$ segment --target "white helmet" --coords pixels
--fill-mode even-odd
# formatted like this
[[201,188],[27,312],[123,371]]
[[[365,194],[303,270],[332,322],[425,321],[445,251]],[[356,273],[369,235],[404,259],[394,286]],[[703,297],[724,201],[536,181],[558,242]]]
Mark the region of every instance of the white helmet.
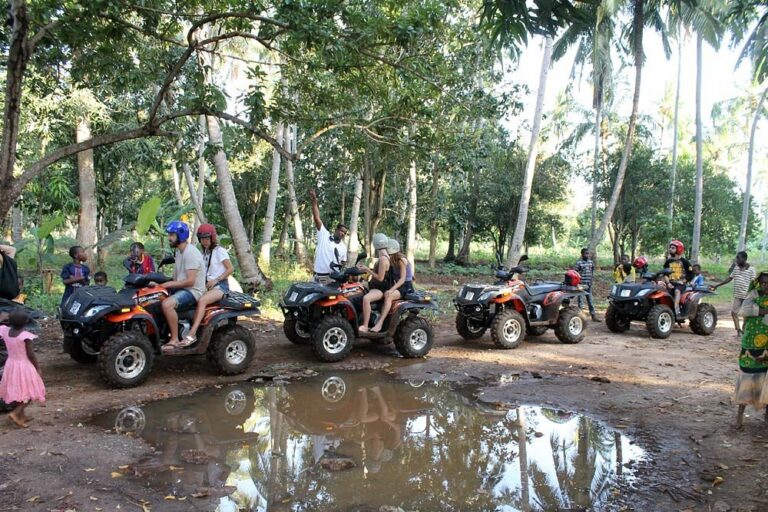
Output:
[[381,233],[375,233],[372,238],[373,245],[375,250],[387,249],[389,238],[385,234]]
[[400,252],[400,245],[397,240],[393,239],[389,239],[387,246],[387,250],[390,255],[393,254]]

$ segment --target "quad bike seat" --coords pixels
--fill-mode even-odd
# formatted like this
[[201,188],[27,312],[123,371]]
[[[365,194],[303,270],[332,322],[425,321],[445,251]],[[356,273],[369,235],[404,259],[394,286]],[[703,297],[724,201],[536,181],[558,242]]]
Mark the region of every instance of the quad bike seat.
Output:
[[152,272],[154,273],[142,274],[129,274],[125,276],[124,281],[127,287],[136,288],[143,288],[149,286],[149,282],[155,282],[161,284],[172,280],[164,274],[159,272]]
[[530,295],[537,295],[549,293],[556,290],[561,289],[562,285],[558,283],[542,283],[536,284],[530,286],[525,284],[526,289]]
[[226,294],[219,303],[223,307],[235,310],[247,310],[254,309],[260,305],[260,302],[255,298],[249,295],[243,293],[231,291]]

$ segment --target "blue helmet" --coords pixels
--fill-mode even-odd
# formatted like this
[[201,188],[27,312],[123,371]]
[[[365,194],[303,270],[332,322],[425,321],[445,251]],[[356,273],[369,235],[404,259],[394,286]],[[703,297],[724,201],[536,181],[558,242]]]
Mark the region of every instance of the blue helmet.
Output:
[[171,233],[176,234],[178,243],[182,243],[186,242],[189,238],[190,233],[189,228],[186,223],[176,220],[169,223],[166,227],[166,233],[171,234]]

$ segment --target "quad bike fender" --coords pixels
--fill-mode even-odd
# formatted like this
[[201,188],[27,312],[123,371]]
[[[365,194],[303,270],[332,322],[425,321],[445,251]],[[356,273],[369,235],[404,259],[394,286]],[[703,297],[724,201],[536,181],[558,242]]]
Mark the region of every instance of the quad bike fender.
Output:
[[519,312],[525,316],[525,306],[523,302],[520,297],[513,293],[505,293],[491,300],[490,299],[489,303],[495,303],[501,305],[506,308],[511,308]]
[[674,310],[674,301],[672,297],[667,293],[663,291],[653,292],[649,297],[650,299],[659,304],[665,305]]
[[[203,320],[202,329],[196,349],[195,353],[204,354],[207,350],[214,332],[224,323],[229,323],[234,324],[239,316],[249,316],[260,313],[257,307],[253,309],[245,311],[236,311],[215,309],[209,312]],[[221,311],[227,311],[222,314]]]
[[144,324],[146,334],[157,350],[160,350],[159,330],[156,322],[152,315],[139,306],[127,312],[122,312],[106,316],[107,321],[114,324],[123,324],[127,323],[140,324]]
[[439,309],[437,305],[434,301],[424,302],[411,302],[401,301],[393,305],[390,315],[393,316],[397,315],[397,321],[390,321],[387,331],[389,336],[393,336],[395,333],[400,323],[402,317],[407,314],[416,315],[422,310],[437,310]]

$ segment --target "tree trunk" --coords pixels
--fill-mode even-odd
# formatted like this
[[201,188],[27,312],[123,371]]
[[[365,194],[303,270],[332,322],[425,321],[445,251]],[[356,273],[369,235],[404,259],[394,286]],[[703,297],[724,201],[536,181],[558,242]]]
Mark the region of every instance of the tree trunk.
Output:
[[594,237],[597,222],[598,186],[598,181],[600,173],[601,151],[601,133],[602,111],[602,98],[597,103],[595,110],[595,131],[594,154],[594,164],[592,190],[591,221],[591,225],[590,238]]
[[634,0],[633,22],[635,31],[635,49],[634,53],[635,79],[632,108],[623,152],[613,190],[602,219],[600,225],[591,240],[589,246],[590,251],[594,252],[604,235],[608,225],[611,221],[621,192],[632,148],[640,97],[643,60],[643,37],[644,17],[642,0]]
[[[303,265],[306,261],[306,252],[304,244],[304,238],[303,229],[299,213],[296,193],[295,190],[295,182],[293,168],[293,161],[286,159],[285,164],[286,178],[289,197],[289,209],[293,220],[295,241],[294,246],[294,252],[298,261]],[[286,126],[284,129],[284,143],[289,149],[291,153],[295,152],[295,126]]]
[[170,166],[174,196],[178,206],[182,206],[185,203],[182,197],[181,192],[180,181],[177,163],[174,155],[171,161]]
[[23,212],[21,208],[17,206],[14,206],[11,211],[11,234],[13,243],[16,244],[22,241],[23,237]]
[[751,192],[753,165],[753,159],[756,130],[768,89],[766,88],[761,95],[756,109],[753,118],[751,129],[748,156],[748,164],[742,211],[742,215],[739,232],[738,247],[738,251],[743,251],[746,246],[746,239],[747,227],[749,219],[751,198]]
[[[274,148],[267,207],[260,251],[260,262],[263,267],[268,270],[271,262],[271,249],[274,226],[277,196],[279,189],[279,179],[281,163],[281,154]],[[283,141],[284,129],[282,123],[277,123],[275,128],[278,144],[282,145]]]
[[527,162],[515,229],[510,246],[507,261],[507,267],[511,268],[515,266],[520,258],[527,225],[527,220],[538,149],[537,145],[541,122],[548,73],[551,62],[553,40],[550,36],[545,39],[545,46],[541,64],[538,89]]
[[434,270],[436,263],[436,254],[438,231],[438,207],[437,203],[439,192],[439,167],[435,164],[433,169],[432,178],[431,201],[430,234],[429,257],[429,268]]
[[416,163],[413,159],[410,163],[407,186],[408,190],[407,219],[408,223],[406,248],[407,247],[406,257],[415,271],[416,229],[417,203],[417,178]]
[[202,199],[198,195],[198,190],[195,183],[189,164],[185,162],[182,165],[183,171],[189,192],[191,201],[193,205],[197,219],[197,225],[204,223],[207,223],[207,219],[203,211]]
[[674,205],[675,199],[676,179],[676,175],[678,156],[678,140],[679,118],[680,91],[681,83],[682,55],[682,43],[681,38],[680,27],[678,24],[678,55],[677,78],[674,113],[673,126],[672,166],[671,171],[671,175],[670,196],[668,208],[668,222],[670,238],[673,234]]
[[285,208],[284,218],[281,231],[280,236],[278,240],[278,245],[276,251],[276,256],[285,257],[286,253],[286,247],[288,236],[288,226],[290,222],[291,217],[289,208]]
[[697,53],[696,60],[697,64],[696,77],[696,168],[695,191],[694,222],[690,257],[692,262],[698,262],[699,258],[700,248],[702,204],[703,198],[703,141],[701,107],[702,77],[702,68],[703,36],[698,32],[696,42],[696,49]]
[[443,259],[444,262],[452,262],[456,260],[455,251],[456,239],[455,228],[449,228],[449,236],[448,245],[445,257]]
[[358,232],[359,230],[359,221],[363,190],[363,180],[362,176],[358,176],[356,179],[352,206],[349,223],[349,248],[347,261],[351,263],[355,262],[360,248]]
[[260,269],[255,259],[239,210],[226,155],[223,148],[223,139],[218,119],[210,116],[206,119],[209,142],[217,148],[213,156],[213,162],[218,185],[218,193],[223,215],[226,221],[230,236],[234,246],[243,281],[253,286],[259,286],[267,290],[271,289],[273,283]]
[[[79,193],[79,210],[78,225],[76,237],[78,244],[84,246],[89,261],[95,262],[95,247],[97,240],[97,213],[96,180],[94,166],[94,156],[92,148],[77,154]],[[84,116],[77,120],[76,133],[76,142],[82,142],[91,138],[90,121]]]
[[370,170],[370,163],[367,156],[363,156],[363,197],[365,234],[364,239],[365,248],[368,254],[373,256],[372,243],[372,211],[371,198],[372,196]]

